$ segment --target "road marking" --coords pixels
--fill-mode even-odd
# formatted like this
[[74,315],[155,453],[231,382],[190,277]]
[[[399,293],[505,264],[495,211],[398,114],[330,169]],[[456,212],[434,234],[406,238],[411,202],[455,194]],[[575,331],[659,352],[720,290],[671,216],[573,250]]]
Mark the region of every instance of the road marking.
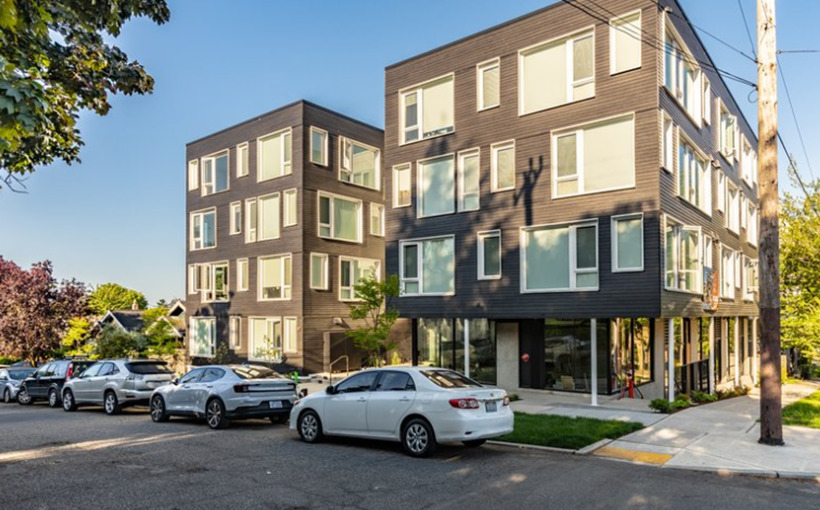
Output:
[[593,455],[630,461],[656,465],[663,465],[671,459],[673,455],[659,453],[625,449],[608,446],[603,446],[591,454]]

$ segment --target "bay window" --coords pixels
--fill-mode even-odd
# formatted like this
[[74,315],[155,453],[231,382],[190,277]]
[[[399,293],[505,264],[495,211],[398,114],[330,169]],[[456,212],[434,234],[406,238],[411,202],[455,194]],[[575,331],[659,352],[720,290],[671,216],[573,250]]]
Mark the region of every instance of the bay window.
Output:
[[318,199],[318,233],[319,237],[352,242],[362,242],[362,204],[361,200],[350,199],[335,195],[319,192]]
[[586,290],[597,290],[599,282],[598,277],[598,221],[558,226],[545,226],[522,228],[521,243],[522,247],[521,292],[540,292]]
[[381,281],[380,265],[380,261],[376,260],[347,257],[340,257],[340,280],[339,301],[354,301],[359,300],[355,293],[355,286],[363,279],[367,277],[372,276]]
[[404,90],[399,93],[401,143],[403,144],[454,132],[454,75],[450,74],[446,76],[435,79],[413,88]]
[[702,286],[701,232],[700,227],[686,226],[676,223],[667,217],[665,231],[665,288],[671,290],[679,290],[700,294]]
[[287,300],[291,298],[292,258],[289,254],[287,255],[281,255],[265,257],[260,257],[258,264],[258,278],[259,282],[258,301]]
[[216,209],[206,211],[191,213],[190,218],[190,250],[201,250],[216,247]]
[[259,138],[257,142],[258,162],[258,173],[257,180],[260,182],[291,174],[292,172],[292,136],[290,128],[288,129]]
[[611,228],[612,246],[612,272],[642,271],[644,266],[643,251],[643,218],[642,214],[633,215],[613,216]]
[[380,189],[380,150],[344,137],[339,137],[340,142],[340,177],[341,181],[376,190]]
[[459,193],[458,208],[459,211],[469,211],[478,210],[480,206],[480,149],[475,149],[459,153],[458,166]]
[[453,295],[455,291],[455,241],[453,236],[400,242],[400,276],[402,295]]
[[418,199],[417,214],[418,218],[447,214],[455,212],[455,159],[453,155],[448,155],[440,157],[419,161],[417,165],[418,173]]

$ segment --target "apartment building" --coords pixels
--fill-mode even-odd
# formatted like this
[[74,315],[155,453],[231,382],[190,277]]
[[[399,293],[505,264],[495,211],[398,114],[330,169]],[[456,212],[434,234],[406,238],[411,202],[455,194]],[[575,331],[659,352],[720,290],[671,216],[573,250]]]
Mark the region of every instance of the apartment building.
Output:
[[412,323],[413,363],[453,367],[477,379],[505,387],[616,395],[632,378],[646,397],[673,396],[677,392],[754,382],[757,352],[757,228],[756,136],[680,6],[675,0],[580,0],[570,5],[561,2],[387,67],[386,71],[385,156],[387,203],[386,267],[400,276],[402,295],[397,301],[402,317]]
[[187,280],[188,352],[195,364],[211,363],[214,358],[272,363],[311,371],[327,371],[331,362],[350,348],[343,332],[356,325],[347,317],[355,283],[368,273],[383,274],[385,216],[382,183],[382,130],[306,101],[298,101],[187,144],[186,243]]

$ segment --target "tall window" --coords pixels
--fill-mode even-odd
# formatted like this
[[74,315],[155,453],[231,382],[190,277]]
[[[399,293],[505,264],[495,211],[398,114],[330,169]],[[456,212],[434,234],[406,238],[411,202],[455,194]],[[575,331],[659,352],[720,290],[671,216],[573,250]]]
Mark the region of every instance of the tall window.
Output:
[[340,143],[340,180],[372,189],[380,189],[380,150],[344,137],[339,137]]
[[480,201],[480,153],[479,149],[475,149],[459,153],[458,158],[458,172],[459,188],[458,211],[470,211],[479,209]]
[[493,60],[477,65],[477,110],[483,110],[495,107],[500,104],[500,62],[498,58]]
[[216,211],[213,209],[207,211],[191,213],[190,218],[190,233],[191,237],[190,242],[190,250],[198,250],[212,248],[216,246]]
[[411,165],[408,163],[393,167],[393,208],[411,206]]
[[591,31],[562,40],[543,44],[519,51],[519,114],[526,114],[593,97],[595,93],[594,64],[594,37]]
[[491,145],[491,184],[493,192],[499,191],[512,190],[515,188],[515,141],[510,141],[497,144]]
[[257,200],[254,198],[250,199],[246,199],[245,204],[246,213],[245,217],[246,221],[246,231],[245,242],[248,243],[256,242],[257,238],[257,227],[258,219]]
[[718,188],[717,193],[718,197],[718,210],[722,212],[725,211],[726,196],[727,192],[726,182],[726,178],[725,174],[722,170],[718,169]]
[[737,156],[737,140],[738,136],[737,123],[737,118],[728,111],[721,102],[720,113],[719,140],[719,151],[728,159],[730,163],[734,164]]
[[501,262],[501,233],[498,229],[493,231],[481,232],[478,233],[478,279],[480,280],[501,278],[502,273]]
[[199,173],[198,160],[192,160],[188,162],[188,189],[189,191],[198,189],[199,185]]
[[523,262],[521,283],[523,292],[563,291],[578,290],[596,290],[598,286],[598,263],[597,222],[562,226],[536,227],[522,229]]
[[665,232],[665,260],[666,270],[665,287],[669,289],[686,291],[696,293],[701,293],[702,268],[700,241],[701,232],[699,227],[691,227],[678,224],[667,218]]
[[223,153],[208,157],[202,159],[202,197],[227,190],[229,185],[228,170],[228,150]]
[[417,87],[400,92],[400,106],[401,140],[402,144],[454,132],[454,75],[449,75],[425,83]]
[[194,264],[189,264],[188,267],[187,279],[188,287],[188,294],[194,294],[200,290],[199,285],[199,272],[198,265]]
[[191,317],[189,320],[189,330],[188,334],[189,340],[189,354],[193,357],[213,357],[215,354],[216,332],[216,319],[213,317]]
[[327,166],[328,164],[327,158],[328,148],[328,132],[316,127],[310,127],[310,161],[315,164],[323,166]]
[[709,165],[691,145],[681,139],[679,145],[678,184],[678,194],[683,198],[711,216],[711,177]]
[[329,258],[327,254],[317,253],[312,253],[310,256],[310,288],[318,290],[329,290]]
[[727,187],[726,200],[726,209],[725,213],[726,227],[735,234],[739,234],[740,230],[740,208],[741,204],[740,197],[740,190],[735,186],[730,183]]
[[742,141],[742,152],[741,156],[742,178],[751,188],[757,181],[757,155],[751,144],[743,136]]
[[229,297],[229,280],[228,276],[229,270],[229,263],[227,261],[214,263],[198,265],[200,272],[200,282],[202,294],[202,300],[205,302],[221,302],[228,301]]
[[438,157],[417,162],[418,182],[417,190],[418,194],[417,217],[424,217],[441,215],[455,212],[455,159],[453,155]]
[[740,284],[736,280],[736,276],[735,271],[736,259],[739,259],[740,254],[724,247],[721,252],[721,269],[720,273],[721,285],[720,297],[728,299],[736,299],[736,286]]
[[635,183],[634,126],[633,115],[604,121],[571,131],[567,131],[554,135],[552,140],[553,156],[553,197],[559,197],[634,187]]
[[287,175],[292,173],[292,140],[291,129],[286,130],[259,138],[257,142],[258,164],[257,170],[259,182]]
[[362,204],[360,200],[349,199],[334,195],[330,195],[320,192],[318,203],[319,210],[318,221],[318,232],[320,237],[353,242],[362,242]]
[[384,206],[380,204],[372,203],[370,205],[370,234],[376,236],[384,236],[384,224],[385,220],[384,213]]
[[280,317],[251,317],[248,319],[249,341],[249,359],[261,361],[273,362],[277,362],[282,359],[283,340],[282,333],[282,321]]
[[229,321],[229,345],[231,349],[236,350],[241,349],[240,329],[241,330],[241,316],[230,316]]
[[247,258],[237,259],[237,291],[247,291],[249,288],[249,262]]
[[285,352],[295,352],[298,350],[297,343],[298,334],[297,321],[297,317],[284,317],[284,337],[283,348]]
[[757,207],[752,201],[747,201],[746,208],[747,206],[747,222],[746,239],[748,243],[754,246],[757,246],[758,240],[758,216]]
[[259,282],[259,292],[258,301],[279,300],[286,300],[291,298],[291,279],[292,275],[291,264],[291,255],[277,255],[279,256],[263,257],[259,258],[258,278]]
[[230,235],[240,234],[242,230],[242,202],[234,202],[230,204]]
[[712,103],[711,86],[709,81],[704,74],[703,79],[703,98],[702,103],[703,115],[703,120],[707,125],[712,123]]
[[285,227],[290,226],[298,225],[297,208],[297,189],[289,189],[284,192],[283,224]]
[[257,198],[259,211],[257,216],[258,220],[257,230],[258,241],[276,239],[280,237],[280,193],[273,193],[273,194]]
[[376,260],[352,258],[350,257],[340,257],[340,282],[339,299],[342,301],[352,301],[358,299],[355,294],[355,286],[362,279],[372,275],[377,279],[381,280],[380,265],[380,261]]
[[451,236],[438,238],[400,242],[400,275],[402,295],[451,295],[455,293],[455,263],[454,238]]
[[759,284],[758,277],[759,279],[759,264],[757,260],[754,260],[744,256],[744,300],[753,301],[757,296]]
[[249,175],[249,146],[247,142],[237,145],[236,152],[236,171],[237,177],[241,177]]
[[610,73],[614,74],[641,67],[641,13],[639,11],[621,17],[617,17],[610,20]]
[[701,102],[703,98],[701,79],[702,74],[700,68],[695,64],[695,60],[681,42],[670,23],[666,23],[665,28],[666,37],[664,47],[665,85],[669,92],[681,105],[696,125],[700,126],[702,119],[702,113]]
[[635,215],[616,216],[612,218],[612,272],[642,271],[644,266],[643,251],[643,218],[641,214]]
[[674,124],[671,118],[665,112],[663,115],[663,133],[662,144],[663,148],[662,161],[662,165],[664,169],[671,173],[674,171]]

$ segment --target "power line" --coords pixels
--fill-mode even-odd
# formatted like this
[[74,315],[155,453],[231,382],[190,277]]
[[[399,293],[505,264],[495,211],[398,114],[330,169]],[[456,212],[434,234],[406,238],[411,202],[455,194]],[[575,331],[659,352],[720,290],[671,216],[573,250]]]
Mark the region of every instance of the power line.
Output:
[[806,160],[812,180],[815,178],[810,158],[808,154],[801,129],[796,114],[786,79],[784,69],[780,60],[777,56],[777,63],[780,69],[780,73],[783,83],[789,105],[795,125],[797,129],[799,140],[801,144],[804,156]]
[[791,54],[812,53],[820,53],[820,49],[802,49],[800,50],[779,50],[778,49],[777,54]]
[[786,170],[790,170],[796,179],[806,198],[808,203],[812,209],[816,216],[820,217],[820,212],[815,208],[814,203],[796,167],[795,161],[785,144],[785,142],[779,130],[777,132],[777,136],[780,143],[789,160],[789,164]]
[[744,27],[748,36],[753,55],[757,60],[756,49],[755,44],[750,31],[748,22],[746,18],[744,9],[741,0],[738,0],[738,5],[742,16],[743,22]]

